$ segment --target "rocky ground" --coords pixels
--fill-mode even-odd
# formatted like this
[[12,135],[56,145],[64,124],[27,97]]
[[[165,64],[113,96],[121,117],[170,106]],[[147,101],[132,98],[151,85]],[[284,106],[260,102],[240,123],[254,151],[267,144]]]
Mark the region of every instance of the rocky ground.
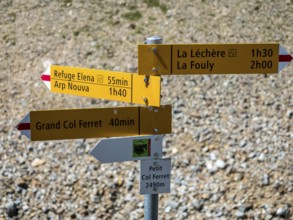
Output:
[[[146,36],[161,35],[166,43],[212,43],[277,42],[284,46],[288,52],[293,53],[292,41],[293,0],[278,1],[238,0],[216,1],[209,0],[195,1],[124,0],[92,1],[62,0],[58,1],[40,0],[0,0],[0,88],[1,92],[0,139],[0,219],[143,219],[143,196],[139,194],[139,162],[101,164],[89,154],[90,149],[97,143],[97,139],[33,142],[20,135],[15,126],[30,110],[85,108],[129,105],[124,103],[51,93],[39,79],[46,65],[52,61],[63,65],[131,72],[137,72],[137,45],[144,42]],[[164,157],[172,157],[171,193],[159,195],[159,219],[293,219],[293,68],[291,63],[278,75],[209,75],[164,77],[162,85],[163,104],[173,104],[173,133],[164,136]]]

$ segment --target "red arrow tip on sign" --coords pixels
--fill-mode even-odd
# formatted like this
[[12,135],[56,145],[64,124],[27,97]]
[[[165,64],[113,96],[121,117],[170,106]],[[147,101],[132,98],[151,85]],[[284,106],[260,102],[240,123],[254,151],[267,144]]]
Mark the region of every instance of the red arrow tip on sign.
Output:
[[45,81],[50,81],[50,75],[48,75],[42,74],[41,77],[42,80]]
[[290,62],[293,58],[291,55],[287,54],[288,55],[279,55],[279,62]]
[[17,129],[20,130],[30,130],[30,123],[20,123],[17,125]]

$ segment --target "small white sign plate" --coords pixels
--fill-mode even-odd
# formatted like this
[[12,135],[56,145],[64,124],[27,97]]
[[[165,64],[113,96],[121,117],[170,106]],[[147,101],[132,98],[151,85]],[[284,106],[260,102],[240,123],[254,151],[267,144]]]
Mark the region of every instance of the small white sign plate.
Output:
[[168,158],[164,159],[159,159],[141,160],[140,186],[140,194],[150,194],[169,193],[170,191],[171,166],[171,158]]

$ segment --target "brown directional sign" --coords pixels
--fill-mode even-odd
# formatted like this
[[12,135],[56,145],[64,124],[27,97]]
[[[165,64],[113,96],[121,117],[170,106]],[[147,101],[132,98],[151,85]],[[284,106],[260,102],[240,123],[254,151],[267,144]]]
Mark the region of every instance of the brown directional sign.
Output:
[[170,75],[174,74],[178,75],[197,74],[227,74],[256,73],[278,73],[284,66],[286,64],[292,60],[292,56],[287,53],[279,44],[271,43],[267,44],[206,44],[158,45],[138,45],[138,73],[141,75]]
[[18,129],[26,136],[33,141],[67,139],[90,138],[109,137],[128,136],[143,135],[162,134],[171,133],[171,106],[169,105],[158,107],[129,107],[107,108],[85,109],[60,110],[40,111],[32,111],[17,125]]

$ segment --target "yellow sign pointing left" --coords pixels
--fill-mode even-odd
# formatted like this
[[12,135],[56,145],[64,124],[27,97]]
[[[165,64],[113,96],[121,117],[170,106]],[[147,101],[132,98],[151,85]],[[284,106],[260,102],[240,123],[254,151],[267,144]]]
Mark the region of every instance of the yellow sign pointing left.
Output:
[[42,79],[52,92],[67,94],[112,100],[154,106],[160,106],[160,84],[161,78],[158,76],[152,76],[148,77],[135,74],[92,69],[63,66],[51,65],[46,72],[42,75]]

